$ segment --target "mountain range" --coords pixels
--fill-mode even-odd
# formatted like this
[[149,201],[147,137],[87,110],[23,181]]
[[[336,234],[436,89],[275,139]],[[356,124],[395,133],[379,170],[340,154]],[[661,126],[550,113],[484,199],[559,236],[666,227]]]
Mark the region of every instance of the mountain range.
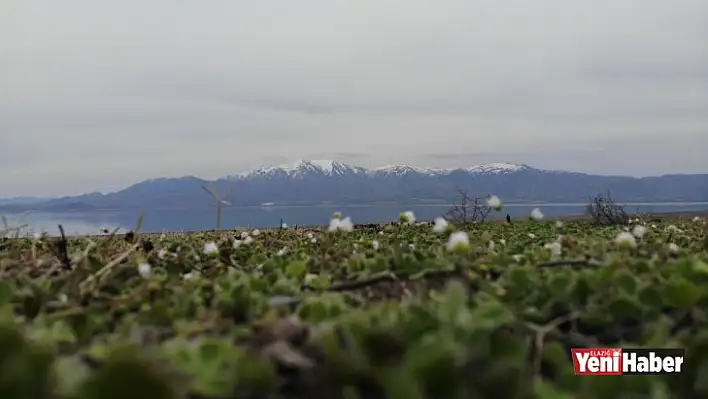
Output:
[[76,210],[140,208],[144,209],[201,207],[214,205],[214,201],[202,190],[205,184],[211,185],[218,193],[225,194],[223,199],[234,205],[285,205],[360,204],[390,202],[410,204],[437,203],[449,203],[459,198],[458,188],[467,191],[470,195],[484,197],[492,193],[507,202],[587,202],[591,196],[610,191],[614,199],[621,202],[691,202],[708,201],[708,174],[667,175],[650,177],[609,176],[539,169],[528,165],[507,163],[494,163],[450,169],[420,168],[407,165],[396,165],[369,169],[336,161],[301,160],[291,164],[258,168],[248,172],[228,176],[212,181],[191,176],[145,180],[119,191],[105,194],[97,192],[75,196],[45,199],[25,198],[21,200],[0,202],[0,209],[21,211],[26,210],[64,211]]

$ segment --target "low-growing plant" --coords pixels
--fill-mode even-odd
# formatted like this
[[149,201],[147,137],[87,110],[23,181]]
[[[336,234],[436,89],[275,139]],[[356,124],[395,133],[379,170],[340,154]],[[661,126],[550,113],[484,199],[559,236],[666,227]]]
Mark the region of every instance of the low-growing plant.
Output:
[[[216,231],[188,234],[139,234],[139,222],[130,241],[114,234],[97,237],[17,237],[4,242],[0,257],[0,395],[4,398],[441,398],[520,398],[705,397],[708,393],[708,253],[705,221],[664,221],[631,231],[623,226],[597,226],[585,221],[557,223],[533,220],[507,224],[461,224],[456,227],[414,223],[414,216],[406,214],[406,223],[356,229],[338,215],[334,229],[273,229],[261,231]],[[684,348],[687,356],[682,374],[663,376],[581,377],[574,374],[569,349],[590,347]],[[66,260],[57,253],[57,244],[63,242]]]

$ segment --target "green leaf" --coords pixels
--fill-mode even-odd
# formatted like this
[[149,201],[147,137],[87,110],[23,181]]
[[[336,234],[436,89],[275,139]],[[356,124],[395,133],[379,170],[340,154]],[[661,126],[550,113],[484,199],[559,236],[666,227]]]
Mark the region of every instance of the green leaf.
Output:
[[215,363],[221,359],[221,352],[223,348],[220,342],[212,340],[206,340],[206,339],[200,343],[199,348],[200,360],[204,363]]
[[637,306],[635,302],[629,298],[624,296],[619,296],[612,299],[608,306],[609,313],[616,318],[621,318],[626,317],[637,314],[638,310]]
[[565,296],[574,290],[576,278],[573,272],[564,270],[556,273],[550,278],[549,285],[549,289],[552,295],[557,297],[561,296]]
[[662,295],[661,291],[657,288],[652,286],[648,286],[639,290],[637,297],[640,303],[648,307],[653,309],[657,309],[661,308],[663,304]]
[[288,264],[286,268],[286,275],[291,278],[301,281],[305,276],[307,271],[307,267],[305,261],[293,261]]
[[425,396],[419,386],[419,382],[409,375],[399,370],[395,371],[391,370],[385,370],[387,371],[377,373],[386,392],[386,397],[392,399],[424,399]]
[[323,291],[327,289],[330,285],[329,278],[328,274],[323,273],[318,275],[310,275],[307,281],[308,285],[314,289],[318,291]]
[[88,378],[80,388],[78,396],[79,399],[171,399],[176,396],[177,380],[170,379],[140,356],[138,350],[131,348],[117,348],[108,357],[102,367]]
[[10,304],[13,295],[12,288],[12,287],[9,281],[0,281],[0,307]]
[[663,297],[668,304],[679,309],[687,309],[693,306],[701,298],[702,292],[698,286],[690,282],[682,280],[670,280],[664,289]]
[[244,353],[239,358],[235,363],[236,367],[237,385],[238,389],[250,393],[249,397],[266,397],[265,393],[270,392],[276,380],[276,375],[272,365],[267,360]]
[[475,326],[478,327],[491,330],[497,328],[514,321],[515,317],[513,313],[503,304],[497,300],[492,298],[484,301],[471,311],[471,318]]
[[298,312],[299,317],[309,322],[321,322],[326,320],[328,316],[328,312],[327,307],[324,302],[316,298],[311,300],[307,300],[300,308]]
[[708,275],[708,263],[705,262],[699,259],[696,259],[693,263],[693,267],[695,271],[699,272],[699,273]]
[[449,337],[438,334],[439,335],[429,335],[423,338],[419,343],[414,345],[407,351],[404,368],[423,386],[430,392],[434,392],[441,397],[446,397],[455,386],[455,381],[454,377],[459,355],[464,353],[464,349],[459,346]]
[[51,367],[55,357],[44,348],[27,342],[20,332],[12,327],[0,326],[0,398],[40,398],[49,396]]
[[626,293],[630,295],[634,295],[636,293],[638,285],[637,278],[632,274],[625,270],[623,270],[616,273],[614,277],[614,286],[622,290]]

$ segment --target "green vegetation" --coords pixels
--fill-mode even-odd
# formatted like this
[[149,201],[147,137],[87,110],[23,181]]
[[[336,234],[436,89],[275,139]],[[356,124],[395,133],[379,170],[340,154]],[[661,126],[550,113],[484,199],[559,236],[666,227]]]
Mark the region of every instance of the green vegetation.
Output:
[[[469,245],[447,246],[450,230],[437,234],[430,225],[393,225],[335,231],[276,229],[246,236],[234,231],[184,235],[83,238],[68,238],[68,254],[53,237],[0,240],[0,398],[33,398],[159,399],[176,398],[536,398],[708,397],[708,235],[703,221],[671,221],[647,224],[637,240],[615,241],[623,227],[593,227],[581,221],[559,226],[553,223],[533,222],[457,226],[469,234]],[[675,376],[575,377],[569,355],[569,347],[685,347],[688,353],[683,374]]]

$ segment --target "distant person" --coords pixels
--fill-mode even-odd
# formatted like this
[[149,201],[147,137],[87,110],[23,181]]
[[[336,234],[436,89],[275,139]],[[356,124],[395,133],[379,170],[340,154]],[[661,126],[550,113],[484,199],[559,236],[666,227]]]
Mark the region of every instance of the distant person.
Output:
[[506,217],[506,221],[509,225],[510,224],[512,223],[511,219],[510,214],[507,213]]

